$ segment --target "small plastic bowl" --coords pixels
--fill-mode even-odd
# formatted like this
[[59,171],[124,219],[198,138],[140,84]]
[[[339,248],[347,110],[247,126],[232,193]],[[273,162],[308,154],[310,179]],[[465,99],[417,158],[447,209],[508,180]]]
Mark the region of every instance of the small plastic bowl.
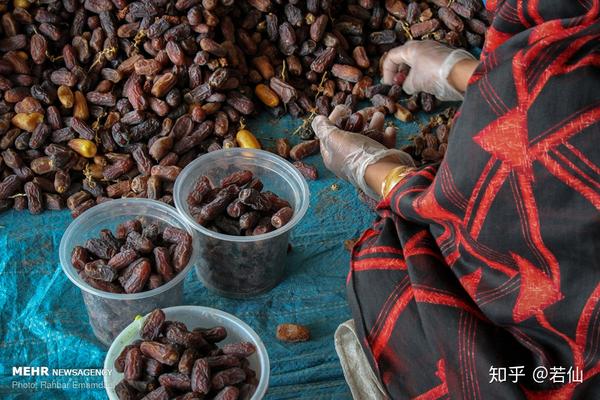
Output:
[[[155,309],[183,304],[184,281],[197,257],[198,237],[194,230],[183,220],[175,208],[155,200],[127,198],[114,200],[94,206],[82,214],[69,225],[61,240],[59,254],[62,269],[70,280],[80,288],[94,333],[98,340],[108,347],[116,336],[131,322],[136,315],[143,315]],[[193,253],[187,266],[169,282],[155,289],[133,294],[119,294],[102,291],[91,286],[81,279],[71,262],[72,249],[77,245],[83,245],[87,239],[98,237],[101,229],[111,229],[113,233],[119,223],[138,217],[143,218],[149,222],[161,225],[168,224],[187,231],[192,235]]]
[[[232,148],[211,152],[198,158],[187,166],[179,175],[174,186],[174,199],[176,207],[190,225],[199,232],[199,257],[196,271],[199,278],[207,288],[223,296],[237,298],[244,298],[262,293],[271,289],[281,281],[285,270],[289,233],[300,221],[309,207],[309,190],[305,179],[293,165],[282,158],[267,151],[251,149]],[[215,184],[230,174],[241,170],[249,170],[262,181],[265,191],[271,191],[291,203],[294,210],[294,216],[285,226],[265,234],[253,236],[235,236],[218,233],[206,228],[195,221],[189,210],[187,198],[194,184],[199,177],[206,175]]]
[[[270,372],[270,364],[268,354],[263,342],[254,330],[244,322],[229,313],[211,308],[199,306],[180,306],[163,309],[167,320],[184,322],[190,330],[197,327],[203,327],[208,328],[216,326],[222,326],[226,328],[228,334],[226,339],[217,344],[221,346],[225,344],[243,341],[254,343],[257,352],[248,358],[250,368],[256,372],[259,383],[251,400],[259,400],[263,398],[268,389]],[[104,369],[112,373],[104,375],[104,383],[109,400],[119,400],[113,388],[123,379],[123,374],[114,371],[114,362],[125,346],[140,338],[139,332],[145,318],[140,318],[129,324],[117,337],[109,348],[104,365]]]

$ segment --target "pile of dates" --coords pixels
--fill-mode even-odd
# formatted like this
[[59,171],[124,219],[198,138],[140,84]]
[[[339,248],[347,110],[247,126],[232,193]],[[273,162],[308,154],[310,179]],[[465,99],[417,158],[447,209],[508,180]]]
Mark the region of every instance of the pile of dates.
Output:
[[306,163],[300,160],[311,155],[318,153],[320,148],[320,143],[318,139],[308,140],[304,140],[292,147],[287,138],[279,138],[275,140],[275,147],[272,151],[285,159],[293,160],[293,164],[306,179],[311,180],[316,180],[318,177],[318,170],[314,165]]
[[79,271],[79,276],[92,287],[103,291],[115,293],[137,293],[158,288],[171,280],[187,266],[193,251],[191,235],[186,231],[170,226],[161,227],[153,223],[143,223],[138,219],[132,219],[118,225],[114,234],[110,229],[104,229],[100,231],[100,237],[87,240],[82,246],[75,246],[72,251],[71,260],[73,267]]
[[[451,128],[456,111],[456,107],[448,107],[441,112],[431,117],[426,124],[420,125],[418,134],[411,138],[411,143],[402,147],[402,151],[409,153],[418,165],[441,161],[446,151]],[[348,107],[339,105],[337,115],[332,122],[339,128],[350,132],[362,134],[390,148],[394,148],[396,144],[397,128],[392,125],[384,126],[385,116],[384,112],[375,107],[367,107],[353,113]],[[395,114],[397,119],[406,122],[414,121],[414,117],[409,109],[397,103]],[[303,141],[308,144],[311,141]]]
[[[345,104],[355,111],[360,99],[372,99],[375,107],[384,107],[390,101],[398,103],[400,82],[391,86],[378,84],[380,58],[390,49],[410,39],[434,39],[465,48],[481,46],[490,17],[479,0],[431,0],[412,2],[404,0],[310,0],[303,2],[296,0],[46,0],[42,1],[16,0],[0,5],[0,210],[28,208],[32,214],[68,207],[75,217],[99,202],[122,197],[144,197],[172,204],[173,183],[183,167],[200,155],[223,147],[244,146],[237,134],[245,118],[265,109],[278,116],[287,112],[295,117],[326,114],[337,104]],[[432,98],[418,95],[411,103],[426,111],[432,109]],[[302,137],[307,140],[312,133],[306,128]]]
[[227,338],[227,332],[224,327],[196,328],[190,331],[184,323],[177,321],[166,321],[164,312],[157,308],[146,318],[140,331],[141,339],[125,347],[115,361],[114,366],[116,371],[124,374],[124,379],[114,387],[119,400],[166,400],[170,399],[185,400],[206,399],[223,400],[250,399],[255,392],[258,382],[255,371],[250,368],[247,358],[256,352],[255,345],[249,342],[231,343],[219,347],[215,344]]
[[344,105],[338,105],[334,113],[330,117],[334,125],[343,130],[354,133],[359,133],[368,137],[384,145],[389,148],[394,148],[396,144],[397,128],[391,124],[385,125],[385,113],[374,107],[367,107],[354,112],[348,107]]
[[263,183],[248,170],[241,170],[233,173],[222,179],[219,186],[214,186],[208,176],[202,176],[196,180],[187,198],[190,213],[198,223],[216,232],[236,236],[253,236],[267,233],[282,227],[288,223],[293,216],[294,212],[289,202],[268,191],[263,191]]
[[401,149],[411,155],[417,165],[421,165],[441,161],[447,149],[449,137],[456,112],[456,108],[452,107],[448,107],[438,114],[430,118],[429,122],[420,127],[419,133],[412,138],[412,142]]

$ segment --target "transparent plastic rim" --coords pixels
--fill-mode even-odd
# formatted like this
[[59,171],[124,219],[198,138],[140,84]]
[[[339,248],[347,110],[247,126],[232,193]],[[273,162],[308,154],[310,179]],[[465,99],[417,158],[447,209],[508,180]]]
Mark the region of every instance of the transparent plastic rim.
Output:
[[[268,389],[270,376],[270,363],[268,353],[262,340],[258,334],[246,323],[232,314],[214,308],[199,306],[177,306],[163,309],[168,318],[169,312],[184,311],[197,311],[213,315],[219,318],[231,321],[241,329],[246,332],[257,347],[257,354],[261,368],[259,383],[251,399],[256,400],[262,399],[265,395]],[[114,346],[118,346],[126,341],[131,342],[130,337],[135,337],[131,330],[140,330],[142,322],[146,316],[143,319],[135,320],[126,327],[113,341],[107,353],[104,364],[104,369],[109,370],[113,369],[113,365],[109,365],[109,355],[115,352]],[[104,376],[104,381],[107,393],[111,399],[115,388],[108,388],[108,377]]]
[[[71,281],[82,290],[91,294],[108,299],[121,300],[135,300],[142,299],[158,295],[172,288],[182,282],[185,278],[194,264],[197,257],[197,235],[187,222],[175,208],[156,200],[129,198],[117,199],[99,204],[87,210],[78,217],[72,221],[61,238],[59,254],[61,266],[64,272]],[[65,248],[74,235],[75,230],[78,224],[78,220],[87,218],[91,214],[96,214],[116,207],[128,205],[132,203],[138,203],[142,205],[162,211],[170,215],[180,222],[192,236],[193,250],[187,266],[169,282],[155,289],[138,293],[126,294],[120,294],[102,291],[90,286],[79,277],[71,262],[70,255],[72,249]],[[136,213],[131,213],[132,217],[141,216]]]
[[[281,157],[266,151],[257,149],[234,148],[220,150],[201,156],[185,167],[176,180],[174,188],[174,200],[177,209],[189,225],[205,235],[222,241],[239,242],[254,242],[262,240],[266,240],[283,234],[294,228],[307,212],[310,202],[310,195],[307,182],[297,169],[289,162]],[[198,165],[207,162],[203,158],[208,155],[215,156],[221,153],[223,158],[233,155],[241,155],[245,153],[255,154],[256,159],[269,160],[279,165],[294,177],[294,183],[287,180],[289,185],[300,189],[300,199],[301,205],[300,209],[294,211],[294,215],[290,221],[282,227],[273,231],[267,233],[254,236],[240,236],[228,235],[215,232],[197,223],[188,211],[188,207],[181,195],[184,178],[191,174]]]

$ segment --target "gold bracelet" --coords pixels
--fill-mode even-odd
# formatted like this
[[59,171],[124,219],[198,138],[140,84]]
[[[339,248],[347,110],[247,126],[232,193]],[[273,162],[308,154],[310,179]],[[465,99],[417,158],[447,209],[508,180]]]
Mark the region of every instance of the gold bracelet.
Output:
[[381,188],[381,193],[383,198],[387,197],[389,193],[399,182],[411,172],[416,168],[409,166],[399,166],[392,169],[386,176],[382,183]]

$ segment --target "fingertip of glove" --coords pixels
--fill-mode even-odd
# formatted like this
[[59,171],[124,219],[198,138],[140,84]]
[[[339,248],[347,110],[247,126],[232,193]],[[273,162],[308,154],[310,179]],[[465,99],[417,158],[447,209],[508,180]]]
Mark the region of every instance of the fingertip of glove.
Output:
[[382,83],[385,85],[393,85],[393,75],[395,75],[395,72],[390,79],[390,77],[382,77],[381,82]]
[[403,90],[406,94],[411,95],[415,94],[417,91],[415,90],[413,82],[407,78],[403,85]]
[[320,128],[326,127],[326,126],[330,125],[330,122],[325,116],[319,115],[312,120],[311,125],[311,126],[317,137],[322,133]]
[[320,115],[318,115],[312,120],[311,125],[314,127],[319,125],[323,125],[327,121],[329,120],[324,116]]

